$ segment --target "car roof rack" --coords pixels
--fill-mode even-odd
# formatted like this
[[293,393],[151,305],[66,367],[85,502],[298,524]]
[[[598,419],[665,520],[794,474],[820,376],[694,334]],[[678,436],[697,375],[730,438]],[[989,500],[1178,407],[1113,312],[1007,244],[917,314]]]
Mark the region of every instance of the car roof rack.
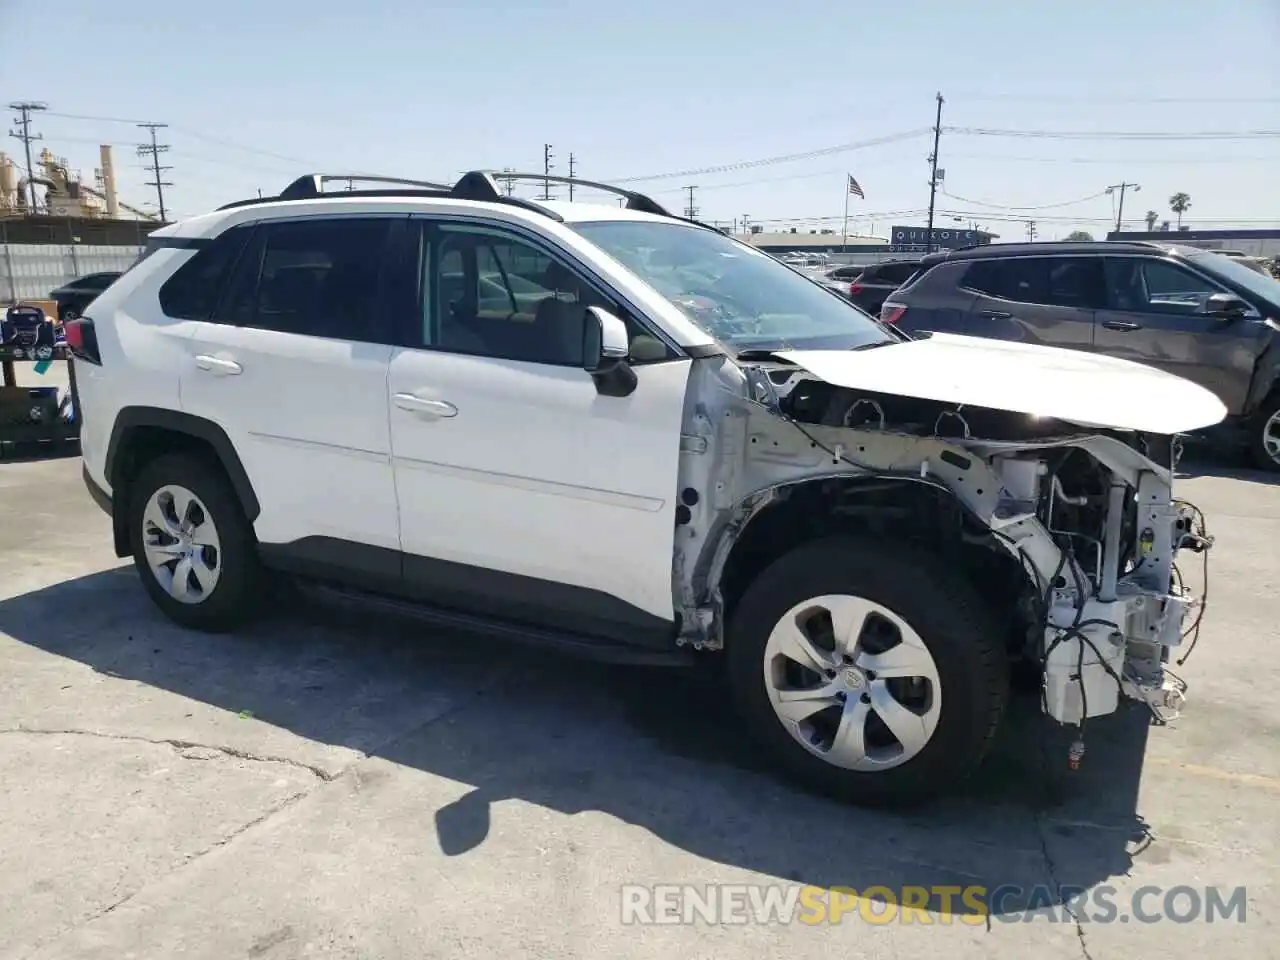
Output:
[[659,216],[678,218],[647,195],[621,187],[596,181],[573,177],[567,177],[537,173],[514,172],[515,171],[474,171],[473,174],[485,174],[492,180],[515,181],[515,180],[574,185],[609,193],[625,198],[627,209]]
[[[276,202],[287,202],[328,197],[368,198],[407,197],[472,200],[505,204],[536,212],[562,223],[563,217],[536,202],[503,194],[492,177],[482,171],[473,171],[465,174],[452,186],[435,182],[366,174],[310,174],[297,178],[275,196],[251,198],[226,204],[217,209],[224,210]],[[335,181],[370,183],[388,185],[374,188],[326,192],[323,185]]]

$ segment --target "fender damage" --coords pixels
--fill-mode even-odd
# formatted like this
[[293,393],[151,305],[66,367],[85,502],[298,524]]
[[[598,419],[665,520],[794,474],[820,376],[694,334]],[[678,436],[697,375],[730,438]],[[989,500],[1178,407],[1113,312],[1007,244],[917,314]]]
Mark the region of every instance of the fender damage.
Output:
[[[1059,351],[975,349],[961,337],[939,340],[932,355],[910,343],[865,353],[830,351],[782,353],[756,364],[717,357],[694,362],[681,441],[681,497],[673,569],[673,596],[683,625],[680,642],[703,650],[724,645],[725,577],[736,550],[761,516],[818,489],[836,490],[843,504],[889,484],[911,484],[954,504],[968,531],[958,533],[1015,563],[1018,595],[997,611],[1025,641],[1010,652],[1037,661],[1043,674],[1045,712],[1072,725],[1115,710],[1121,696],[1141,700],[1161,719],[1180,708],[1184,686],[1162,667],[1198,622],[1200,602],[1182,585],[1175,563],[1179,550],[1205,551],[1211,544],[1198,509],[1171,496],[1177,433],[1219,421],[1226,412],[1212,395],[1180,379],[1131,364]],[[969,371],[953,369],[958,356],[971,358]],[[1072,392],[1094,391],[1085,401]]]

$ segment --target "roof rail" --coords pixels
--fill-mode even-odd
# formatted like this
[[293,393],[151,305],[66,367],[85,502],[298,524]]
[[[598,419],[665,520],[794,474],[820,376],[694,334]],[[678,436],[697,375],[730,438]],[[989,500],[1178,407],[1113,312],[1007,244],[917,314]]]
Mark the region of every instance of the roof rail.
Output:
[[310,174],[296,179],[281,192],[278,199],[283,200],[309,199],[322,195],[324,184],[335,181],[347,181],[349,185],[356,182],[367,183],[392,184],[403,187],[416,187],[429,190],[446,191],[451,189],[448,185],[432,182],[375,175],[345,174]]
[[[452,186],[433,182],[375,175],[339,174],[310,174],[295,179],[277,196],[251,198],[222,205],[219,210],[277,202],[286,202],[328,197],[368,198],[389,197],[411,197],[445,199],[461,199],[506,204],[535,212],[562,223],[562,216],[532,201],[504,195],[490,176],[482,171],[473,171],[466,174]],[[323,188],[325,184],[334,181],[361,182],[391,185],[379,188],[325,192]]]
[[495,178],[503,181],[527,180],[580,186],[614,194],[625,198],[627,209],[668,217],[675,216],[651,198],[641,193],[601,182],[572,177],[564,177],[553,175],[507,171],[473,171],[468,177],[478,174],[487,176],[490,181],[496,183]]

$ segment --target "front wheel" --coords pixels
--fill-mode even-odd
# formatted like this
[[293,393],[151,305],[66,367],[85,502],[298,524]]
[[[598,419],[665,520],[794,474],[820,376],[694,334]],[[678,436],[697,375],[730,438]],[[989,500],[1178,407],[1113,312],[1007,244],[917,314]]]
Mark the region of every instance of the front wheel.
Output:
[[756,578],[732,614],[727,641],[728,666],[735,698],[748,730],[786,772],[816,790],[862,806],[920,802],[953,787],[980,763],[997,728],[1008,694],[1008,659],[1001,645],[1002,634],[979,597],[963,578],[922,551],[842,538],[808,544],[781,557]]
[[1249,430],[1251,459],[1259,468],[1274,471],[1280,471],[1280,391],[1270,396],[1250,420]]

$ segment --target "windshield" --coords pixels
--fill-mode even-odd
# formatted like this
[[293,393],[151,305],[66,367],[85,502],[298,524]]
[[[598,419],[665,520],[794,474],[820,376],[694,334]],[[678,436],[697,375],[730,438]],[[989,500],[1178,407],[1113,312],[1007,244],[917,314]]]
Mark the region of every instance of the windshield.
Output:
[[573,224],[574,229],[652,286],[712,337],[738,351],[749,349],[813,348],[849,349],[894,340],[876,321],[849,302],[769,256],[713,230],[685,224],[644,221],[591,221]]
[[1280,309],[1280,282],[1228,257],[1213,253],[1190,256],[1190,261],[1208,271],[1220,275]]

